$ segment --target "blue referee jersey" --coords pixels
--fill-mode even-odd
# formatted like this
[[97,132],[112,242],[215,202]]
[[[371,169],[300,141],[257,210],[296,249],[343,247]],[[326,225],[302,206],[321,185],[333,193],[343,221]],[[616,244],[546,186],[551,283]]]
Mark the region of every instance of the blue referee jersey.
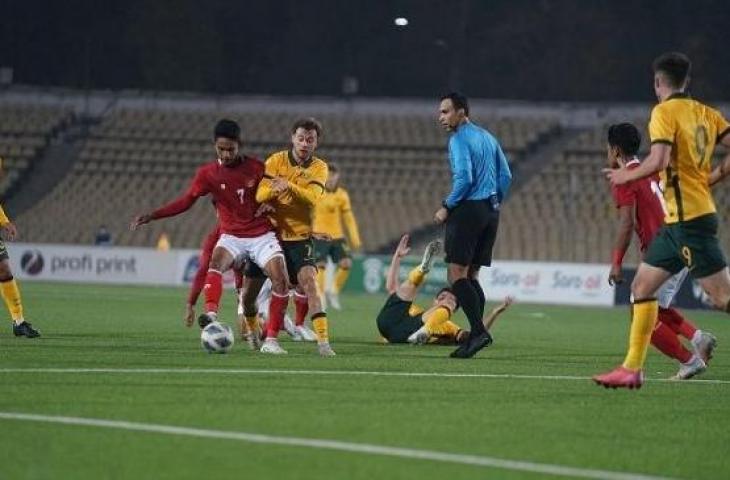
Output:
[[466,122],[457,128],[450,138],[448,143],[450,164],[452,175],[452,190],[443,203],[447,209],[452,209],[465,200],[483,200],[495,195],[499,203],[506,197],[511,183],[512,177],[507,159],[497,139],[488,131],[470,122]]

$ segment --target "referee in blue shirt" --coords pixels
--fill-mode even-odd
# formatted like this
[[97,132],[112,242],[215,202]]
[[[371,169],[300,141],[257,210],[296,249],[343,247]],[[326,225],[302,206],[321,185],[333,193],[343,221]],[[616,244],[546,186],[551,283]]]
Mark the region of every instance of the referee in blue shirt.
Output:
[[450,355],[455,358],[470,358],[483,348],[492,343],[492,337],[482,324],[482,320],[485,304],[485,295],[478,280],[480,266],[491,266],[492,252],[498,230],[500,205],[507,194],[511,183],[511,174],[505,154],[494,136],[469,120],[469,107],[466,97],[458,93],[451,93],[441,98],[439,113],[439,123],[452,134],[448,144],[452,181],[452,190],[434,216],[436,224],[445,224],[445,260],[448,266],[448,277],[453,292],[469,320],[471,333],[469,339]]

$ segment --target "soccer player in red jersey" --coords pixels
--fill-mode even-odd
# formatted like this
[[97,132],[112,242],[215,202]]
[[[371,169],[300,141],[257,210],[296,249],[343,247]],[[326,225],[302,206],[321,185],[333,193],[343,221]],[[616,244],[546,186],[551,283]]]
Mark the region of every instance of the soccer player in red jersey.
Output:
[[[255,198],[257,188],[264,175],[264,164],[254,158],[239,154],[241,143],[241,132],[237,122],[223,118],[216,125],[214,131],[214,144],[218,159],[199,168],[188,190],[179,198],[152,212],[135,217],[130,225],[133,230],[153,220],[174,216],[186,211],[202,196],[211,195],[219,217],[221,234],[212,253],[204,286],[206,311],[197,319],[201,328],[217,318],[222,289],[222,274],[233,266],[234,262],[249,259],[262,268],[271,279],[273,292],[283,296],[288,294],[287,272],[283,254],[268,217],[257,214],[260,205]],[[283,312],[270,312],[270,318],[280,315],[283,323]]]
[[[688,273],[686,268],[668,279],[658,292],[659,316],[651,337],[651,343],[664,354],[680,362],[680,369],[673,378],[679,380],[686,380],[705,371],[707,362],[711,356],[716,343],[714,336],[698,329],[679,312],[671,306],[672,301]],[[622,282],[621,269],[623,257],[630,244],[633,230],[635,230],[640,242],[640,247],[642,254],[662,227],[665,211],[658,176],[652,175],[627,184],[611,186],[611,191],[620,219],[620,227],[617,233],[613,252],[609,283],[613,285]],[[640,147],[641,137],[637,128],[629,122],[610,126],[608,133],[608,161],[610,169],[624,167],[630,169],[638,167],[640,162],[636,156]],[[690,352],[681,342],[677,336],[682,336],[691,342],[694,352]]]

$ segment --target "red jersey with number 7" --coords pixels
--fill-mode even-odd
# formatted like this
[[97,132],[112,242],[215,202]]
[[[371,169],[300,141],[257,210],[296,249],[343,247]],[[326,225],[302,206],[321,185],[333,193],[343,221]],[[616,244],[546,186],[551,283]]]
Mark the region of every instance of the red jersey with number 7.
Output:
[[242,156],[241,161],[231,166],[226,166],[217,160],[202,166],[197,171],[187,194],[197,198],[210,194],[214,201],[220,223],[221,233],[228,234],[243,238],[256,237],[273,230],[273,226],[265,215],[257,217],[255,214],[259,206],[255,199],[256,190],[264,174],[264,164],[252,157]]
[[[635,230],[639,238],[642,253],[646,250],[662,226],[665,214],[664,201],[661,188],[659,184],[659,179],[657,175],[652,175],[621,185],[612,186],[612,195],[617,209],[624,206],[635,207]],[[640,162],[637,158],[625,164],[627,169],[633,169],[639,166]]]

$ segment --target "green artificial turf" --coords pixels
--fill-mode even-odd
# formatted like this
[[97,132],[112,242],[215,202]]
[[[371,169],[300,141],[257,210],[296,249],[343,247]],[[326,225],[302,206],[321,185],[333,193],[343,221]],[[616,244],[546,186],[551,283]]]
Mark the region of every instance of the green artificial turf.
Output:
[[[610,391],[596,386],[586,378],[621,362],[627,340],[627,309],[516,305],[499,319],[493,331],[495,343],[472,360],[448,359],[452,347],[382,345],[373,321],[385,298],[353,294],[342,298],[344,311],[329,313],[335,358],[319,358],[314,344],[292,343],[282,333],[282,344],[290,353],[281,357],[265,356],[238,342],[228,355],[209,355],[200,349],[197,329],[182,327],[183,289],[24,283],[22,287],[27,318],[44,333],[41,339],[13,338],[9,322],[0,329],[0,411],[101,419],[409,448],[579,468],[681,478],[714,479],[727,477],[730,416],[730,359],[723,350],[730,341],[730,319],[717,312],[685,312],[698,324],[716,335],[720,346],[703,380],[721,380],[729,383],[651,381],[675,374],[676,365],[652,350],[647,361],[647,383],[641,391]],[[252,443],[240,440],[192,437],[87,426],[50,424],[0,418],[0,479],[197,479],[201,478],[352,479],[393,478],[444,479],[498,478],[513,479],[561,478],[543,473],[296,446]],[[499,374],[514,374],[502,377],[390,376],[375,374],[320,374],[316,371]],[[133,369],[127,372],[33,372],[14,369]],[[233,296],[227,292],[221,321],[234,325]],[[170,369],[174,372],[144,372],[139,369]],[[587,377],[583,379],[542,377]]]

